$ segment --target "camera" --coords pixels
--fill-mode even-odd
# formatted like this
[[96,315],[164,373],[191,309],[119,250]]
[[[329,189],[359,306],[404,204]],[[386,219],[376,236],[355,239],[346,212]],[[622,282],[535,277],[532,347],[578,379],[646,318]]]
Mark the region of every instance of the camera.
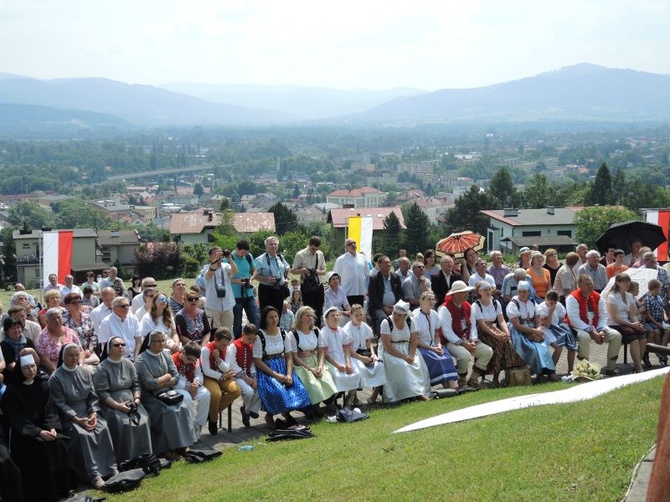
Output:
[[283,288],[284,287],[283,284],[280,284],[282,277],[280,276],[274,276],[274,278],[276,281],[273,287],[275,288],[273,289],[279,290]]
[[222,257],[225,258],[229,258],[231,253],[230,250],[226,249],[222,251]]
[[247,288],[253,288],[253,287],[250,283],[250,278],[245,278],[241,279],[242,282],[244,287]]

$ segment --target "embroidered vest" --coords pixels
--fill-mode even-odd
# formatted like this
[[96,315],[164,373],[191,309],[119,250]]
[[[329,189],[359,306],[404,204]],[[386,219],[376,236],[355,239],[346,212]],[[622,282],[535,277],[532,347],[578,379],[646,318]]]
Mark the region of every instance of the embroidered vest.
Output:
[[[457,336],[465,341],[469,340],[471,325],[471,304],[465,300],[461,305],[460,308],[456,305],[453,302],[452,296],[450,294],[445,300],[444,305],[450,312],[452,319],[452,329]],[[463,326],[465,320],[465,329]]]
[[[595,291],[587,298],[582,295],[581,288],[569,294],[578,301],[579,307],[579,316],[582,321],[588,325],[591,324],[595,327],[598,327],[599,315],[598,307],[600,299],[600,294]],[[588,314],[587,301],[590,306],[590,310],[593,312],[594,316],[592,323],[588,320]],[[572,324],[569,319],[568,317],[569,324]]]
[[252,353],[253,345],[248,345],[243,343],[241,339],[237,339],[232,342],[237,349],[236,354],[236,361],[239,367],[243,369],[244,373],[248,376],[251,376],[251,364],[253,361],[253,357]]
[[[214,341],[209,341],[205,346],[209,351],[209,361],[210,369],[216,371],[220,371],[216,363],[216,360],[214,356],[214,351],[219,349],[217,349],[214,344]],[[225,359],[226,350],[225,347],[223,351],[219,351],[221,359]]]
[[188,382],[193,382],[195,377],[195,373],[196,363],[188,364],[183,362],[180,357],[181,352],[176,352],[178,353],[172,354],[172,358],[175,364],[179,374],[184,376]]

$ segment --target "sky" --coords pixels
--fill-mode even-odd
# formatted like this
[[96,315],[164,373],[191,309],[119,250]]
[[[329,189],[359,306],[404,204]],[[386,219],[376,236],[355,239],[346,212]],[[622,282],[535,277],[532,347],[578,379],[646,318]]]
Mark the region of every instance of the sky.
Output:
[[283,84],[347,89],[352,88],[381,89],[409,87],[427,90],[477,87],[527,77],[582,62],[670,75],[670,3],[666,0],[382,0],[341,0],[331,3],[309,0],[62,0],[0,0],[0,72],[41,78],[103,77],[130,83],[157,85],[172,82],[192,82],[216,84]]

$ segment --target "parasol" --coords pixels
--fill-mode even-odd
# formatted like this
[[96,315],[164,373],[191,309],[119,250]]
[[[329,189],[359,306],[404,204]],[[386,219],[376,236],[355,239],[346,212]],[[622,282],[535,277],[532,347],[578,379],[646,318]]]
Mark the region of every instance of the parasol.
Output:
[[[658,279],[658,270],[644,267],[638,268],[630,268],[624,272],[629,275],[632,281],[636,281],[639,285],[639,292],[637,296],[638,300],[642,299],[648,292],[648,282],[652,279]],[[611,290],[615,283],[616,275],[609,280],[609,281],[605,288],[602,290],[601,295],[604,299]]]
[[442,253],[451,255],[456,258],[460,258],[464,256],[464,252],[468,249],[472,248],[476,251],[482,250],[485,242],[485,238],[477,233],[470,231],[465,231],[457,233],[453,233],[447,237],[440,240],[436,245],[436,249]]

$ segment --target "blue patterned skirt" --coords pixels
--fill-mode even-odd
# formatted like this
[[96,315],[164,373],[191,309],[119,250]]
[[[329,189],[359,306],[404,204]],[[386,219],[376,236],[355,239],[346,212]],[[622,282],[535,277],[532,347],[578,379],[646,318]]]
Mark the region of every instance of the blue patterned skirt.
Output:
[[555,373],[555,367],[546,339],[541,342],[536,342],[529,339],[525,334],[521,333],[515,329],[511,322],[508,325],[508,327],[514,348],[519,355],[531,369],[531,374],[539,375],[551,373]]
[[[292,373],[293,385],[289,387],[261,371],[258,371],[257,375],[258,381],[258,392],[264,408],[269,414],[273,415],[307,407],[311,404],[309,396],[302,382],[294,370]],[[274,371],[280,374],[286,374],[286,362],[284,358],[278,358],[274,359],[264,359],[265,364]]]

